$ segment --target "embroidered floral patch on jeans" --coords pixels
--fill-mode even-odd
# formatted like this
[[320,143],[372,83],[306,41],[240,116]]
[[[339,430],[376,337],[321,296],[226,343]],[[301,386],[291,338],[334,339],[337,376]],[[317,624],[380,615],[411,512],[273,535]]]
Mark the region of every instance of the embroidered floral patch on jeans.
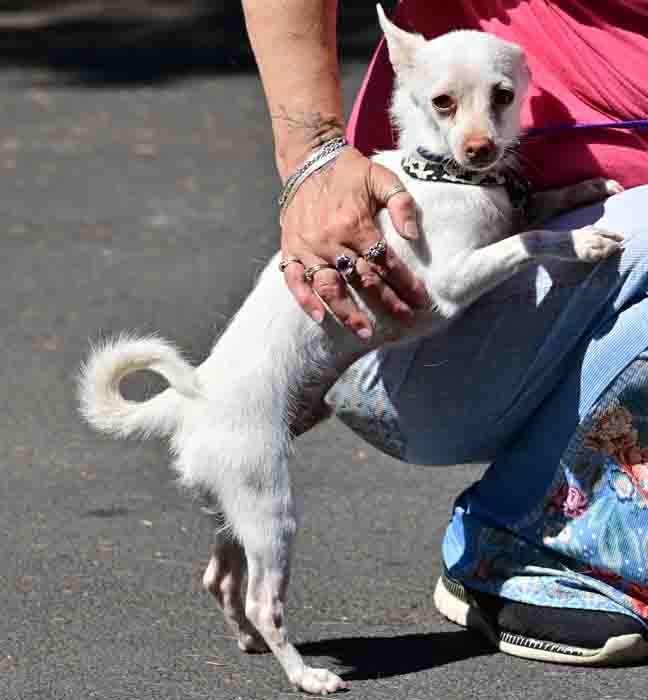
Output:
[[623,612],[648,622],[648,360],[638,359],[622,372],[574,433],[555,468],[553,480],[543,496],[524,518],[495,527],[481,516],[464,514],[465,556],[451,568],[451,573],[469,586],[531,604]]

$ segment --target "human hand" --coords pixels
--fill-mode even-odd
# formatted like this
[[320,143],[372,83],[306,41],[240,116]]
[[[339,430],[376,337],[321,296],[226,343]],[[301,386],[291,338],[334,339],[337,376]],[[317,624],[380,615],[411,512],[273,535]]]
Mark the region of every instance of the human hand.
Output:
[[364,340],[371,338],[373,330],[367,315],[360,311],[349,295],[344,280],[335,269],[324,269],[316,272],[311,286],[303,279],[304,268],[320,264],[334,264],[337,257],[344,254],[357,259],[357,273],[351,281],[353,285],[364,290],[372,301],[405,325],[411,325],[414,320],[414,309],[427,307],[430,302],[423,283],[417,279],[389,247],[380,258],[371,262],[359,257],[382,237],[374,221],[377,211],[384,206],[388,208],[395,230],[409,241],[419,237],[414,199],[406,191],[390,196],[390,191],[401,184],[398,178],[389,170],[367,158],[354,148],[349,147],[344,149],[333,163],[308,177],[298,189],[286,210],[283,220],[281,245],[283,258],[298,258],[304,265],[290,264],[283,270],[287,285],[302,308],[318,323],[324,319],[326,303],[338,320]]

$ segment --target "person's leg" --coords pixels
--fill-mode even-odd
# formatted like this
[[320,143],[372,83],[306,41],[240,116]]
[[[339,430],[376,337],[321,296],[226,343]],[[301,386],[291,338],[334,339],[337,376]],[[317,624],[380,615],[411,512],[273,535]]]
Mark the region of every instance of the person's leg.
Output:
[[[580,345],[590,340],[605,319],[614,318],[622,308],[643,296],[648,288],[648,269],[641,261],[648,258],[648,201],[648,187],[640,187],[565,215],[553,222],[553,227],[567,229],[601,221],[611,230],[617,229],[627,237],[624,253],[594,267],[585,264],[554,261],[544,266],[530,266],[481,300],[443,334],[402,346],[391,346],[369,354],[352,366],[331,390],[326,399],[337,416],[378,448],[406,461],[430,465],[441,465],[472,461],[490,461],[519,430],[567,372]],[[599,373],[602,381],[609,382],[643,348],[640,338],[633,338],[606,359],[606,368]]]
[[[602,208],[588,207],[560,218],[555,226],[579,224],[580,226],[604,218],[606,227],[625,233],[628,242],[622,255],[592,269],[580,265],[557,264],[524,273],[473,307],[445,337],[433,338],[409,348],[389,350],[358,363],[331,392],[330,400],[343,419],[380,448],[387,435],[387,452],[414,462],[437,464],[496,458],[483,480],[461,495],[444,542],[444,563],[449,572],[442,611],[461,623],[476,619],[474,606],[454,595],[460,588],[480,596],[491,617],[490,633],[517,640],[516,644],[500,643],[509,652],[538,657],[538,646],[528,642],[529,637],[552,643],[539,650],[547,658],[549,648],[555,660],[579,662],[612,661],[614,654],[601,652],[608,637],[633,637],[629,649],[613,645],[618,661],[648,653],[648,646],[642,643],[643,618],[648,618],[645,562],[635,553],[619,567],[620,548],[610,557],[614,544],[629,541],[626,534],[643,526],[648,533],[648,511],[629,498],[612,500],[614,483],[625,496],[637,477],[621,469],[612,457],[607,469],[591,466],[600,464],[594,451],[582,462],[583,438],[601,412],[618,400],[604,390],[620,375],[620,386],[634,376],[639,397],[644,386],[648,397],[648,372],[639,371],[635,361],[648,345],[648,188],[637,188],[605,202]],[[554,638],[536,624],[552,615],[524,614],[524,605],[560,607],[558,618],[568,625],[553,624]],[[602,488],[586,491],[579,480],[582,471],[598,469],[596,483]],[[607,616],[607,624],[585,620],[582,615]],[[581,632],[595,627],[602,635],[595,639]],[[613,526],[604,509],[615,502]],[[586,545],[580,528],[574,528],[582,522],[591,538]],[[579,614],[582,625],[564,610],[591,611]],[[633,414],[635,422],[648,421],[648,412]],[[585,647],[593,652],[577,654],[573,647]],[[498,605],[508,599],[520,602],[515,606]],[[489,592],[498,604],[487,605]],[[593,543],[605,542],[603,553]]]
[[[578,361],[510,447],[494,461],[479,483],[466,490],[456,502],[454,516],[443,541],[444,574],[435,591],[435,602],[440,611],[455,622],[488,630],[500,648],[519,656],[577,664],[623,663],[648,656],[648,554],[644,546],[648,529],[648,412],[648,355],[642,353],[624,369],[581,419],[573,409],[587,389],[588,378]],[[646,332],[647,327],[633,323],[625,332]],[[618,318],[621,326],[627,322],[622,311]]]

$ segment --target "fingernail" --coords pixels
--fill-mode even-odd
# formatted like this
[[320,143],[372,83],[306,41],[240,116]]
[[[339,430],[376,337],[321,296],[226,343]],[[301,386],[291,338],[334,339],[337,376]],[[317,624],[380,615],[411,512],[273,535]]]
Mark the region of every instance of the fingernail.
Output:
[[412,220],[407,220],[404,226],[403,232],[403,236],[411,240],[415,240],[419,238],[419,231],[418,226],[416,221]]
[[310,315],[313,320],[318,324],[322,323],[324,319],[324,313],[325,312],[320,309],[318,309],[313,311]]
[[372,335],[372,330],[368,328],[360,328],[357,332],[357,334],[361,339],[366,340],[370,339]]

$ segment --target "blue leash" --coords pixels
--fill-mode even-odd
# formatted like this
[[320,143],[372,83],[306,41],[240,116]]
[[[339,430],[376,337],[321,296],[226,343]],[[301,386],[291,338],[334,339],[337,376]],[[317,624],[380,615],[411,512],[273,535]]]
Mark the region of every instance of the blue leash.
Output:
[[533,128],[525,132],[523,138],[533,138],[551,133],[566,131],[576,129],[616,129],[639,130],[648,129],[648,119],[640,119],[635,120],[595,123],[582,123],[560,124],[552,126]]

